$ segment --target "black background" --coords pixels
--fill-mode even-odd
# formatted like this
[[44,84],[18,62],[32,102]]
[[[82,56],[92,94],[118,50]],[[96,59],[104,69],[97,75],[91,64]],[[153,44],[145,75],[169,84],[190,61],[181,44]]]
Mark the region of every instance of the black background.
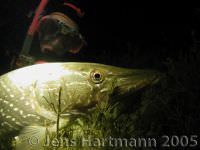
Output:
[[[154,8],[150,7],[144,8],[134,8],[133,4],[121,1],[98,1],[81,0],[83,1],[73,1],[85,11],[85,15],[80,24],[81,31],[87,42],[88,46],[81,52],[81,56],[74,56],[76,61],[89,61],[121,66],[144,67],[163,69],[163,63],[168,57],[177,58],[180,53],[187,54],[190,49],[194,44],[194,40],[198,41],[198,33],[199,9],[195,8],[164,8],[158,7]],[[1,17],[0,30],[1,34],[0,38],[1,44],[0,43],[1,62],[3,73],[10,61],[10,53],[18,53],[21,49],[25,36],[32,19],[29,14],[34,11],[39,3],[39,0],[15,0],[17,1],[8,0],[6,1],[1,1],[0,10]],[[67,57],[65,61],[71,61]]]

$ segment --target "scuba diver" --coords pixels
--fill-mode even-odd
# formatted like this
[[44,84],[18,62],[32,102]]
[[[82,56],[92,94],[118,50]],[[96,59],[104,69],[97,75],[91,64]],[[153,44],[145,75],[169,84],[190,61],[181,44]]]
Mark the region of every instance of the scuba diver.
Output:
[[16,61],[12,61],[12,67],[14,62],[14,68],[19,68],[25,66],[39,63],[60,61],[68,61],[68,56],[73,55],[73,56],[78,55],[80,51],[85,44],[86,43],[79,31],[78,22],[79,24],[80,20],[84,15],[80,8],[79,8],[74,4],[68,2],[64,0],[57,1],[41,0],[41,1],[35,13],[31,26],[30,26],[22,49]]

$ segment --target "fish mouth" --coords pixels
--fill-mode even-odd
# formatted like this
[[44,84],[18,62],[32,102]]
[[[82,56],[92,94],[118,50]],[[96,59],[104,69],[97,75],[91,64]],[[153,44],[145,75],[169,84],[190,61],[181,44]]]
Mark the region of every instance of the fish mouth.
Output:
[[117,83],[116,89],[119,96],[122,95],[127,95],[134,92],[149,86],[152,86],[159,82],[162,76],[162,74],[156,71],[148,70],[134,70],[132,71],[127,73],[118,78]]

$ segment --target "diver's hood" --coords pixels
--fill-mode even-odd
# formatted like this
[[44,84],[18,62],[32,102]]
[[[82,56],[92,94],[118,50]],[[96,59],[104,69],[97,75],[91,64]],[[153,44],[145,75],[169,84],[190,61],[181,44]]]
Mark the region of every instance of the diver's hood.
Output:
[[49,15],[45,16],[40,20],[39,27],[39,32],[45,32],[45,30],[46,28],[48,32],[48,29],[52,29],[52,34],[56,34],[54,33],[59,32],[65,35],[66,34],[71,30],[72,31],[76,31],[77,33],[79,29],[78,28],[77,24],[71,19],[66,15],[62,13],[58,12],[54,12]]
[[42,52],[45,53],[53,52],[57,55],[62,55],[67,52],[75,53],[79,52],[84,43],[81,34],[79,33],[79,29],[77,25],[74,21],[64,14],[59,12],[55,12],[43,17],[40,21],[38,31],[39,35],[40,47]]

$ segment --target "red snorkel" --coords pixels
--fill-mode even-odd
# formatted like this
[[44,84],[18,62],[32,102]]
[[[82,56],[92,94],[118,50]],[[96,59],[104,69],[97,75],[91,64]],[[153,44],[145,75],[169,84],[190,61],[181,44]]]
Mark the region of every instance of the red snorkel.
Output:
[[42,13],[44,10],[49,1],[50,0],[41,0],[41,1],[35,13],[35,15],[31,24],[29,28],[26,36],[24,41],[22,49],[19,54],[18,57],[16,56],[13,57],[10,64],[10,70],[18,68],[25,66],[34,64],[35,61],[34,58],[33,58],[29,56],[29,52],[31,48],[32,40],[33,42],[34,35],[38,27],[39,23],[39,18]]
[[35,13],[35,15],[32,22],[31,26],[30,26],[28,31],[28,35],[34,35],[34,34],[38,27],[39,22],[39,18],[42,13],[44,10],[49,0],[41,0],[41,1]]
[[35,15],[32,22],[30,26],[24,42],[22,49],[20,53],[20,55],[28,55],[28,54],[30,50],[33,38],[36,31],[38,27],[39,23],[39,18],[42,13],[44,10],[49,1],[50,0],[41,0],[41,1],[35,13]]

